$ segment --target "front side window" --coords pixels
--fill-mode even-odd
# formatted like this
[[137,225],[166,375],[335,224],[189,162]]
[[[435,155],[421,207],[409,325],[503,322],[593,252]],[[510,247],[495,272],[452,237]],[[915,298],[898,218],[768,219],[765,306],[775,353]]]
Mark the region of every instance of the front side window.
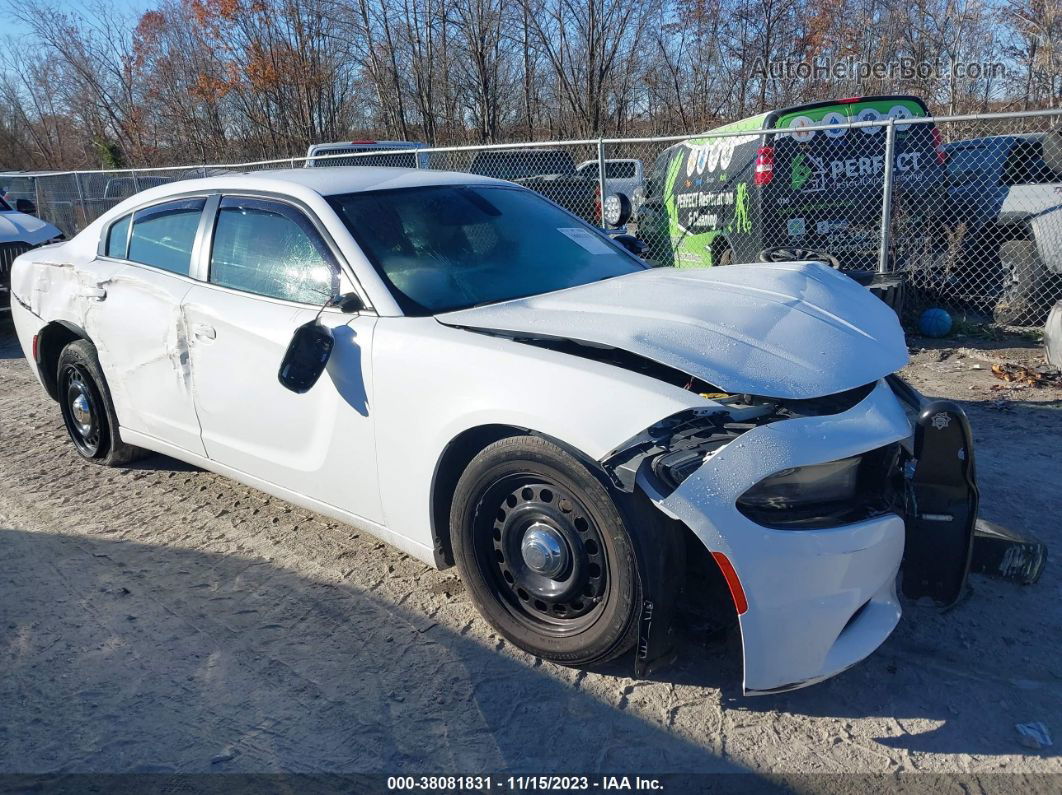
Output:
[[105,250],[106,256],[121,259],[126,259],[129,230],[129,226],[131,221],[132,215],[127,215],[110,225],[108,230]]
[[139,210],[134,214],[127,258],[132,261],[182,275],[188,275],[190,270],[191,254],[205,200],[201,197],[168,202]]
[[602,236],[598,231],[531,191],[514,187],[449,185],[365,192],[329,197],[329,201],[392,292],[406,315],[425,315],[544,293],[643,270],[645,265]]
[[338,293],[338,266],[311,223],[302,213],[286,204],[253,198],[227,197],[220,202],[214,233],[210,262],[209,281],[214,284],[273,298],[320,305]]

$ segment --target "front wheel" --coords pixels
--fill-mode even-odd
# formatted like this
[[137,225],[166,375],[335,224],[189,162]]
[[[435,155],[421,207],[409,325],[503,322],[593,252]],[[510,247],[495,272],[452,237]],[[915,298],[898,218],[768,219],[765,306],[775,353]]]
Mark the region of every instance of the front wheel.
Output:
[[539,437],[522,436],[503,439],[488,446],[473,459],[457,483],[450,518],[453,545],[458,569],[478,610],[494,628],[520,648],[542,658],[568,665],[583,665],[605,661],[626,652],[634,644],[641,591],[631,538],[609,490],[577,459],[553,443]]

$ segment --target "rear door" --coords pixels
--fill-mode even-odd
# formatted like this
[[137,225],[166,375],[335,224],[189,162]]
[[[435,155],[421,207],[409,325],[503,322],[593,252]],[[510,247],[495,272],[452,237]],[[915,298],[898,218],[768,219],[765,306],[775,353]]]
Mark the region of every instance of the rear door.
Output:
[[[352,289],[341,272],[337,254],[305,210],[281,200],[251,196],[225,196],[220,202],[206,248],[209,267],[206,282],[198,282],[184,299],[185,312],[191,335],[191,358],[197,409],[207,456],[227,467],[368,519],[381,521],[371,416],[371,342],[377,316],[370,313],[352,315],[321,307],[329,298]],[[295,394],[280,385],[277,372],[295,329],[319,315],[322,323],[333,329],[336,343],[326,371],[314,387],[304,394]]]
[[195,281],[189,276],[199,234],[205,197],[189,197],[162,202],[119,218],[104,232],[100,260],[116,266],[109,276],[85,287],[86,295],[99,304],[99,311],[92,311],[91,331],[112,393],[121,427],[147,435],[200,455],[204,452],[194,404],[188,354],[188,334],[180,306]]

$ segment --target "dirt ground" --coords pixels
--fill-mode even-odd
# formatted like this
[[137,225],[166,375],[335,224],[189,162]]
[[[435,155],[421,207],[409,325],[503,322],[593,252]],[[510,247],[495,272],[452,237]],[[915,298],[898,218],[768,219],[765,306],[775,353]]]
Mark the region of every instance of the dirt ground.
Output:
[[[910,605],[894,635],[871,658],[826,683],[784,695],[743,699],[736,641],[706,640],[686,629],[679,663],[646,681],[633,680],[630,659],[588,673],[543,663],[511,647],[479,619],[454,572],[436,572],[364,534],[212,474],[157,455],[126,469],[105,469],[82,462],[68,442],[57,409],[32,378],[8,324],[0,329],[0,772],[478,772],[753,771],[757,773],[966,773],[1062,773],[1062,587],[1057,556],[1062,547],[1062,388],[1006,388],[990,371],[996,361],[1034,360],[1040,352],[1022,339],[914,341],[906,377],[923,393],[962,400],[974,426],[984,517],[1042,536],[1056,553],[1039,584],[1025,587],[972,575],[969,597],[948,612]],[[1055,745],[1038,750],[1024,747],[1014,724],[1047,723]]]

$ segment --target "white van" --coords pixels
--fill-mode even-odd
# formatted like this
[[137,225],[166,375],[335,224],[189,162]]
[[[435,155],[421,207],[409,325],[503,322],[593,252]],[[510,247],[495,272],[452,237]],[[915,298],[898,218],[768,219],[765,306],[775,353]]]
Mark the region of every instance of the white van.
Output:
[[[426,148],[426,144],[420,142],[359,140],[355,141],[314,144],[309,147],[305,167],[346,166],[350,165],[413,168],[429,168],[429,158],[427,154],[408,153],[394,150],[413,150]],[[319,157],[326,154],[330,156],[368,152],[378,150],[388,153],[376,156],[342,157]]]

